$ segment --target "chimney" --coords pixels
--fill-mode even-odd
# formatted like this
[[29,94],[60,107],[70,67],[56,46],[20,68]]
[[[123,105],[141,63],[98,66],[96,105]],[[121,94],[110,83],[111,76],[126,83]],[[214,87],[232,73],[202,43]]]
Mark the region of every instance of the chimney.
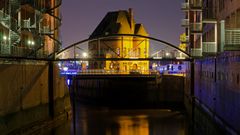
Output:
[[134,25],[133,16],[133,12],[132,8],[129,8],[128,12],[129,12],[130,26],[133,31],[134,29]]

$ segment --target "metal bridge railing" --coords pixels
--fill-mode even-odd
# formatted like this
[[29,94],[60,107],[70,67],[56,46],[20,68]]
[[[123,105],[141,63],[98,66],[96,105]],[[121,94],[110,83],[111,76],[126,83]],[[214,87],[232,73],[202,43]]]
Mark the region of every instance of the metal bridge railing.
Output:
[[217,51],[217,43],[215,42],[203,42],[203,52],[206,53],[216,53]]
[[155,75],[160,75],[160,73],[156,70],[113,70],[97,69],[89,69],[87,70],[77,70],[73,71],[75,70],[63,71],[62,69],[61,74],[64,75],[74,75],[72,74],[79,75],[152,75],[150,76]]

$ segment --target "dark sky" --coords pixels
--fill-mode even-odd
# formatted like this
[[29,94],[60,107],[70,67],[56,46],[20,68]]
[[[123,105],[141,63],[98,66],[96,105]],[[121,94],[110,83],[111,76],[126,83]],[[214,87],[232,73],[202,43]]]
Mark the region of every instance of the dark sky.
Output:
[[63,41],[63,46],[67,46],[75,42],[88,38],[103,18],[109,11],[128,10],[129,7],[133,9],[134,16],[136,23],[142,23],[145,27],[150,36],[153,37],[170,42],[170,43],[178,45],[179,43],[179,36],[184,30],[180,24],[182,19],[184,18],[183,13],[181,10],[181,6],[182,0],[63,0],[61,10],[62,16],[61,37]]

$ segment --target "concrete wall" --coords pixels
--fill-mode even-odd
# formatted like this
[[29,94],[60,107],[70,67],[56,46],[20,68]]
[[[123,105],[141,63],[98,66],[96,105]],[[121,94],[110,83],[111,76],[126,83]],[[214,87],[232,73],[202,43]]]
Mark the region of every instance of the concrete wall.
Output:
[[57,67],[55,65],[53,68],[53,88],[54,86],[53,93],[54,99],[53,103],[55,108],[49,108],[49,99],[51,99],[49,96],[49,65],[47,62],[39,61],[22,61],[14,62],[0,61],[0,124],[0,132],[4,134],[5,133],[9,133],[15,130],[32,124],[32,123],[50,119],[50,115],[49,114],[50,110],[54,110],[55,116],[66,111],[66,110],[70,108],[70,103],[67,97],[68,93],[64,78],[59,76]]
[[[183,77],[174,76],[163,76],[160,80],[160,78],[151,77],[129,76],[98,76],[100,77],[90,78],[92,77],[86,78],[76,77],[73,82],[73,86],[70,90],[72,95],[76,95],[76,99],[87,102],[89,101],[98,103],[102,103],[104,105],[121,105],[125,107],[129,106],[142,107],[172,107],[170,108],[178,107],[182,104],[183,106],[183,95],[184,81]],[[177,85],[171,85],[175,83]]]
[[226,52],[220,56],[216,58],[208,58],[197,61],[195,65],[195,95],[199,102],[205,106],[205,110],[209,111],[212,116],[217,118],[219,123],[223,123],[221,126],[230,132],[233,132],[229,128],[236,132],[240,133],[240,116],[239,118],[240,110],[240,66],[239,62],[240,62],[239,52]]

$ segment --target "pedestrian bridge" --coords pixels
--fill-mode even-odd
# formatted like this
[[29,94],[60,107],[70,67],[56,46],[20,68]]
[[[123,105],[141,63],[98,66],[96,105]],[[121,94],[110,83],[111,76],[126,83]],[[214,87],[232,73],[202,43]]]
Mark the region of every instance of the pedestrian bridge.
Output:
[[129,34],[115,34],[113,35],[106,35],[98,37],[86,39],[72,44],[56,53],[56,61],[59,61],[59,67],[62,72],[66,72],[68,74],[127,74],[153,74],[156,70],[159,65],[166,65],[170,63],[181,63],[184,61],[191,61],[192,59],[190,55],[186,52],[174,45],[165,41],[151,37],[139,35]]

